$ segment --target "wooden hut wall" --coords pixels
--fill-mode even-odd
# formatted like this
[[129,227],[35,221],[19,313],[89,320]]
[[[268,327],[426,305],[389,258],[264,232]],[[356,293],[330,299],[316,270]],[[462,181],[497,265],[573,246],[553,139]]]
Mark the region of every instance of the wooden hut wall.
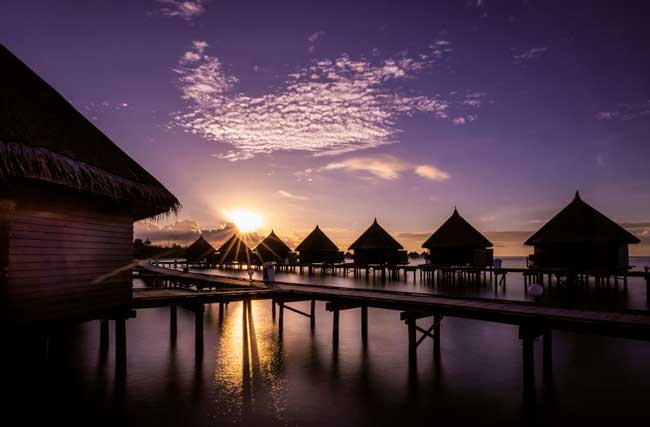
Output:
[[381,264],[390,264],[388,265],[404,264],[408,262],[407,250],[387,249],[358,249],[354,251],[354,262],[358,265]]
[[429,256],[428,254],[429,263],[437,265],[458,266],[468,265],[477,266],[484,266],[491,265],[493,260],[493,249],[479,249],[464,247],[437,247],[430,249]]
[[342,251],[322,251],[319,250],[315,251],[301,251],[299,255],[300,264],[325,263],[339,263],[344,261],[344,256]]
[[5,224],[8,233],[5,238],[7,274],[5,299],[9,319],[21,323],[68,318],[83,317],[128,304],[131,297],[131,271],[128,267],[132,260],[133,220],[126,210],[108,206],[98,206],[94,209],[89,208],[89,202],[74,203],[72,199],[61,198],[58,206],[53,203],[37,203],[32,200],[3,200]]
[[610,270],[618,270],[623,271],[627,270],[629,263],[628,247],[627,244],[606,243],[590,243],[586,244],[535,245],[534,250],[534,254],[531,258],[537,268],[573,268],[579,270],[601,271]]

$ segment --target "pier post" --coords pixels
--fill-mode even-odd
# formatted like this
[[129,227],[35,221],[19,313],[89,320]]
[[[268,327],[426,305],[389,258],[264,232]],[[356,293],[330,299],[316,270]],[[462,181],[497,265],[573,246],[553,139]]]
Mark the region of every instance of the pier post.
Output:
[[310,326],[312,330],[315,329],[315,311],[316,301],[312,299],[311,301],[310,308]]
[[440,357],[440,324],[442,320],[443,316],[437,313],[433,317],[434,324],[433,335],[434,335],[433,340],[433,351],[434,357],[437,361]]
[[201,304],[194,307],[193,309],[195,313],[195,352],[198,357],[203,353],[204,339],[204,321],[203,317],[204,311],[204,306]]
[[221,325],[223,324],[224,316],[225,303],[221,302],[219,304],[219,312],[218,317],[219,325]]
[[173,346],[176,344],[177,332],[177,309],[176,305],[171,305],[170,308],[170,340]]
[[276,303],[275,299],[271,299],[272,311],[272,319],[275,320],[276,316]]
[[522,341],[523,347],[523,398],[524,406],[528,408],[533,408],[536,400],[534,365],[534,341],[540,334],[540,329],[532,325],[521,325],[519,328],[519,337]]
[[282,336],[283,330],[284,310],[284,304],[283,300],[278,302],[279,310],[279,318],[278,327],[280,336]]
[[409,365],[412,366],[416,365],[417,361],[417,352],[416,329],[416,319],[412,317],[407,317],[406,322],[408,329],[408,351]]
[[339,337],[339,309],[334,307],[333,312],[333,327],[332,332],[333,346],[338,349]]
[[126,321],[125,317],[117,317],[115,320],[115,363],[116,375],[119,377],[123,377],[126,373],[126,360],[127,356],[126,349]]
[[108,350],[109,344],[109,323],[108,319],[100,319],[100,350],[103,355]]
[[364,345],[367,344],[368,332],[368,310],[367,306],[362,306],[361,309],[361,329],[362,341]]
[[545,329],[543,337],[543,371],[545,382],[549,382],[552,377],[552,329]]

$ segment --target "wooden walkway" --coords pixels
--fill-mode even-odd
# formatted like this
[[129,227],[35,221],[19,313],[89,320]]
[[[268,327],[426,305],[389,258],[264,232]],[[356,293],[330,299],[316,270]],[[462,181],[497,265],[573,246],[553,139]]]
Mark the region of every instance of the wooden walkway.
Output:
[[[219,303],[219,319],[223,320],[224,307],[232,301],[242,301],[250,311],[250,300],[271,300],[273,321],[278,315],[278,334],[282,335],[285,311],[309,318],[311,329],[315,327],[316,316],[315,305],[317,301],[325,301],[327,311],[332,312],[332,345],[337,352],[339,337],[339,312],[343,310],[361,309],[361,337],[365,346],[368,336],[368,308],[383,309],[398,311],[407,328],[409,366],[417,364],[417,347],[428,339],[432,339],[435,360],[440,357],[440,326],[445,316],[501,323],[518,326],[523,350],[523,385],[524,403],[535,401],[534,346],[536,338],[542,336],[544,376],[550,375],[552,367],[552,331],[557,330],[650,341],[650,312],[637,310],[606,311],[545,306],[534,303],[503,300],[445,296],[411,292],[275,282],[270,287],[260,281],[184,272],[158,267],[142,262],[136,267],[143,279],[155,282],[161,287],[134,289],[132,301],[126,315],[115,317],[116,371],[126,370],[126,344],[125,321],[127,317],[135,317],[135,310],[156,307],[170,307],[170,337],[175,342],[177,331],[177,305],[195,312],[195,351],[199,357],[203,351],[204,304]],[[100,330],[101,343],[106,344],[108,339],[108,319],[103,319]],[[311,311],[306,312],[288,304],[300,301],[310,301]],[[417,322],[429,317],[431,321],[426,327]]]

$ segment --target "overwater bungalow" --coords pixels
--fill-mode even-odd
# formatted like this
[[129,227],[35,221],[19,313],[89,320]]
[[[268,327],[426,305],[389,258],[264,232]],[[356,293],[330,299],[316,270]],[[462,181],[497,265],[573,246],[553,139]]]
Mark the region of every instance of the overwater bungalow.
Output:
[[132,295],[131,270],[133,259],[133,221],[173,213],[179,209],[179,202],[164,186],[125,153],[81,114],[62,96],[4,47],[0,45],[0,164],[0,301],[3,320],[21,324],[92,318],[116,312],[129,304]]
[[376,218],[373,223],[349,248],[354,251],[354,263],[361,266],[372,264],[385,264],[392,265],[408,263],[407,251],[403,250],[403,246],[398,242],[378,224]]
[[453,213],[423,244],[422,248],[428,249],[428,259],[431,264],[447,266],[486,266],[492,264],[493,252],[490,248],[494,245],[460,215],[455,207]]
[[574,199],[563,209],[527,240],[524,244],[534,247],[534,254],[529,256],[529,261],[535,268],[552,269],[568,269],[580,271],[605,272],[610,273],[628,271],[629,265],[628,244],[636,244],[641,241],[622,227],[583,201],[577,191]]
[[290,255],[292,254],[291,250],[273,231],[256,246],[254,250],[260,262],[272,261],[274,262],[289,263],[293,257]]
[[296,248],[296,250],[299,254],[299,260],[301,264],[322,263],[335,263],[342,262],[344,258],[343,253],[324,233],[317,224],[315,228]]
[[235,233],[217,250],[219,263],[226,264],[236,263],[249,265],[255,261],[252,251],[242,239],[239,233]]
[[214,257],[214,256],[217,251],[202,235],[186,249],[185,253],[185,257],[188,262],[194,262],[211,261]]

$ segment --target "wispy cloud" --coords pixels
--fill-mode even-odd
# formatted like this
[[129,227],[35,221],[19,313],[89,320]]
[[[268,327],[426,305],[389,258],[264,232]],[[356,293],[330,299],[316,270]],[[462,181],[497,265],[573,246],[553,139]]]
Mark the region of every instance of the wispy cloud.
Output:
[[514,53],[513,58],[518,61],[526,61],[538,59],[546,53],[548,49],[547,47],[535,47],[524,51],[520,51],[520,53]]
[[639,104],[619,104],[613,111],[603,111],[596,113],[596,120],[630,120],[642,117],[650,117],[650,99],[647,102]]
[[310,45],[307,50],[311,53],[314,53],[316,49],[316,43],[325,35],[325,31],[317,31],[308,36],[307,40],[309,41]]
[[[335,59],[314,60],[309,66],[288,75],[283,87],[259,96],[249,96],[236,90],[238,78],[228,73],[220,59],[204,52],[207,44],[195,41],[193,48],[182,55],[176,70],[182,96],[188,103],[188,108],[174,117],[175,124],[209,140],[229,145],[232,150],[221,157],[231,160],[242,157],[236,153],[245,153],[244,157],[281,150],[303,150],[318,155],[337,154],[376,147],[397,142],[396,137],[400,130],[396,123],[398,118],[423,113],[431,114],[435,118],[450,120],[448,110],[452,101],[436,96],[405,94],[399,87],[400,82],[415,78],[433,65],[450,49],[447,41],[440,41],[415,54],[403,54],[390,58],[356,59],[344,54]],[[461,99],[457,106],[463,107]]]
[[379,178],[386,180],[392,180],[399,179],[404,171],[411,171],[419,176],[429,180],[439,181],[443,181],[450,178],[449,174],[431,165],[415,165],[390,155],[377,155],[379,156],[355,157],[349,158],[342,161],[332,162],[321,168],[320,171],[330,171],[341,170],[349,172],[358,172],[367,173]]
[[166,16],[174,17],[178,17],[185,20],[191,20],[201,15],[205,12],[205,5],[208,0],[194,0],[190,1],[172,0],[156,0],[156,2],[160,4],[160,13]]
[[308,41],[313,44],[314,43],[321,39],[325,34],[325,31],[317,31],[308,36]]
[[299,200],[303,201],[311,199],[310,198],[306,196],[302,196],[294,194],[284,190],[279,190],[275,193],[282,197],[293,200]]

